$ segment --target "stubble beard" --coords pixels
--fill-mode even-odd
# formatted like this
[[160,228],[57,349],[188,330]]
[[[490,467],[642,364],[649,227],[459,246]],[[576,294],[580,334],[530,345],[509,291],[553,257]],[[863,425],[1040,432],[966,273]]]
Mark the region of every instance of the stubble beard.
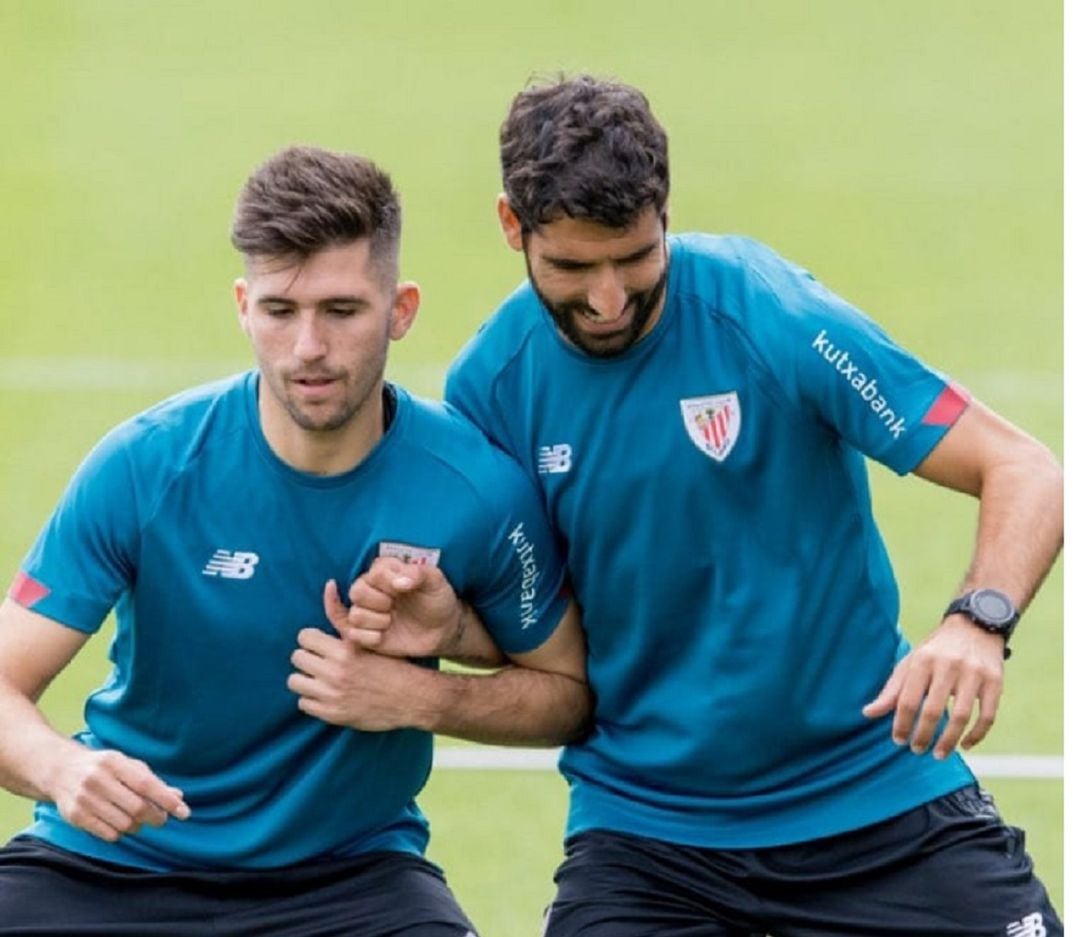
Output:
[[355,375],[347,373],[331,375],[342,383],[344,396],[335,409],[325,415],[321,414],[322,407],[307,405],[292,396],[289,391],[290,381],[288,377],[280,376],[271,389],[294,424],[305,431],[315,433],[332,433],[342,429],[352,422],[371,400],[376,399],[381,388],[386,361],[385,352],[380,362],[376,362],[374,368],[365,368],[362,373]]
[[353,405],[347,400],[342,402],[338,409],[327,416],[317,419],[300,404],[285,394],[285,398],[281,401],[291,420],[300,428],[308,432],[321,433],[330,433],[338,430],[349,423],[360,409],[363,403]]
[[628,302],[633,308],[631,319],[625,328],[608,336],[596,336],[583,331],[578,324],[578,317],[589,307],[581,303],[556,303],[538,287],[526,255],[526,264],[529,280],[536,294],[553,319],[561,334],[576,347],[593,357],[609,358],[621,355],[641,338],[665,291],[669,265],[665,265],[664,269],[653,286],[648,290],[635,293],[629,297]]

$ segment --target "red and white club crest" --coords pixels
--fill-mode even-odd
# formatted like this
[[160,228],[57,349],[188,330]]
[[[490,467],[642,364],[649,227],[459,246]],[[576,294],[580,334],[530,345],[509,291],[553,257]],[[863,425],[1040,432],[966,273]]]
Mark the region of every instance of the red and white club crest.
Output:
[[378,557],[392,557],[398,559],[407,564],[438,566],[441,553],[440,548],[426,548],[400,542],[386,541],[380,541],[378,548]]
[[739,399],[736,392],[679,400],[684,425],[694,445],[711,458],[721,463],[728,456],[738,437],[741,423]]

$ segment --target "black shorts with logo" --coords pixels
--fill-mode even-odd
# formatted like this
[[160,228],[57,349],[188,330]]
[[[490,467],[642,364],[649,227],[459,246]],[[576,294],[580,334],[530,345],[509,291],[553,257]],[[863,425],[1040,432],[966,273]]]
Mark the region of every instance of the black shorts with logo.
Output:
[[1064,929],[1025,851],[1023,830],[1003,824],[990,796],[972,785],[881,823],[852,832],[790,846],[748,850],[721,850],[684,846],[601,830],[589,831],[567,841],[567,857],[556,873],[557,895],[550,909],[544,937],[775,937],[1058,937]]
[[8,937],[368,937],[476,937],[472,928],[437,867],[423,859],[406,853],[384,852],[269,870],[217,872],[150,872],[91,859],[21,835],[0,850],[0,935]]

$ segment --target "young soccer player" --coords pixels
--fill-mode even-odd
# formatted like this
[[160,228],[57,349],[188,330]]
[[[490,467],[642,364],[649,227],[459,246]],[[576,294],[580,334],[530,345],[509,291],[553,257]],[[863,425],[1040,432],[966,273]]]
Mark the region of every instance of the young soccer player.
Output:
[[[522,471],[461,417],[383,380],[388,344],[405,336],[419,308],[417,285],[397,280],[401,209],[388,177],[365,158],[311,148],[289,148],[252,174],[239,197],[232,233],[246,270],[234,287],[240,323],[255,350],[256,370],[169,399],[111,431],[79,468],[0,606],[0,784],[38,801],[32,826],[0,851],[0,932],[9,935],[304,937],[461,937],[473,931],[438,869],[423,858],[429,829],[414,800],[432,769],[432,731],[503,742],[555,744],[580,735],[590,711],[577,613],[562,590],[563,567],[535,493]],[[431,655],[514,661],[490,677],[439,673],[432,659],[413,661],[369,653],[340,638],[323,615],[340,607],[338,591],[381,557],[384,565],[413,563],[445,576],[483,617],[498,647],[462,607],[446,640],[425,648]],[[111,675],[86,703],[86,728],[72,740],[51,729],[34,703],[113,609],[117,615]]]

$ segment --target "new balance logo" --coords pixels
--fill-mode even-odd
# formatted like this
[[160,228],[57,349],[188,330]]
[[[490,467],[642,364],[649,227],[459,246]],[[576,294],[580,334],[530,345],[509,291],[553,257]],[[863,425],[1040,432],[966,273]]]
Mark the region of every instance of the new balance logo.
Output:
[[572,466],[572,447],[568,444],[557,444],[549,446],[539,446],[538,469],[539,474],[555,474],[568,472]]
[[1036,912],[1024,917],[1019,921],[1013,922],[1007,925],[1006,930],[1007,937],[1046,937],[1047,933],[1041,913]]
[[210,576],[217,576],[230,579],[250,579],[253,575],[260,558],[256,553],[218,549],[214,553],[202,571],[203,575]]

